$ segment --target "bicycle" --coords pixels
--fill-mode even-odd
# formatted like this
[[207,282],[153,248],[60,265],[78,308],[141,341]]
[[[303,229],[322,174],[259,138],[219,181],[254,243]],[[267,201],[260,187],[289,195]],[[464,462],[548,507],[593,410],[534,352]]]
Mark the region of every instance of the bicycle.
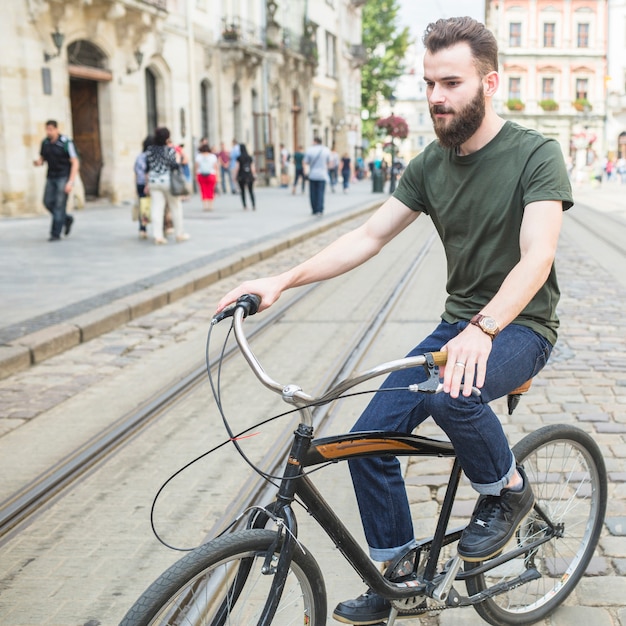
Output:
[[[315,559],[297,537],[297,519],[292,504],[298,501],[324,530],[355,571],[372,590],[392,602],[387,626],[394,624],[394,620],[451,608],[471,606],[490,624],[531,624],[547,616],[567,598],[582,576],[592,556],[602,528],[607,500],[606,472],[602,455],[595,441],[581,429],[567,425],[549,425],[530,433],[512,449],[532,484],[536,502],[502,553],[484,562],[463,562],[458,555],[442,560],[443,549],[458,541],[464,528],[447,529],[462,471],[451,442],[384,431],[353,433],[314,439],[311,408],[341,398],[347,391],[371,379],[401,369],[423,367],[429,376],[425,382],[413,386],[416,393],[435,393],[441,390],[437,366],[445,364],[445,353],[431,353],[388,362],[340,381],[318,398],[313,398],[294,385],[282,386],[267,375],[250,348],[243,329],[243,318],[256,312],[259,302],[255,296],[242,296],[232,308],[215,317],[213,323],[231,315],[237,345],[259,381],[301,412],[302,419],[296,430],[275,500],[268,506],[255,506],[247,515],[247,528],[210,540],[174,564],[147,589],[123,619],[122,626],[153,624],[269,625],[298,624],[321,626],[328,620],[324,577]],[[307,477],[306,469],[365,455],[385,454],[448,457],[454,462],[433,537],[419,540],[416,547],[381,573]],[[468,595],[461,595],[454,583],[464,582]],[[277,529],[265,528],[272,521]]]

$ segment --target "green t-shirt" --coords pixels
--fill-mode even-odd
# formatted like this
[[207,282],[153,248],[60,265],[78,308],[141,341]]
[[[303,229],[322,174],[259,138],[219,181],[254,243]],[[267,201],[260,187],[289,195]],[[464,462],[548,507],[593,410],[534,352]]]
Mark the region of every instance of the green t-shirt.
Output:
[[[556,141],[544,137],[537,132],[507,121],[493,140],[475,153],[459,157],[454,150],[442,148],[438,142],[433,142],[408,165],[393,196],[410,208],[430,215],[443,243],[447,260],[447,301],[442,318],[449,323],[469,319],[483,308],[493,297],[510,271],[520,260],[519,234],[525,206],[534,201],[561,200],[565,211],[573,205],[571,189],[561,149]],[[531,328],[555,344],[559,322],[555,311],[560,295],[554,264],[548,279],[514,322]]]

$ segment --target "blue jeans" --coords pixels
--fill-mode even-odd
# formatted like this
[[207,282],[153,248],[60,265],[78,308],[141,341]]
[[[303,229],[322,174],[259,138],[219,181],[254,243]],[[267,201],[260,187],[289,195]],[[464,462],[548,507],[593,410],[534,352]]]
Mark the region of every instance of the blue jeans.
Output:
[[235,191],[231,174],[229,167],[220,166],[221,172],[221,182],[222,192],[226,194],[226,180],[228,180],[230,188],[231,193],[234,193]]
[[[493,343],[487,366],[486,381],[480,396],[451,398],[448,393],[429,394],[400,391],[377,393],[351,431],[383,430],[410,433],[431,415],[453,444],[464,472],[479,493],[498,495],[514,473],[515,463],[500,421],[488,404],[492,400],[504,396],[538,373],[546,363],[552,348],[548,341],[527,327],[512,324],[503,329]],[[373,560],[384,561],[398,557],[415,543],[408,501],[399,462],[394,456],[352,459],[349,465],[366,537]],[[442,323],[409,354],[415,355],[438,350],[467,326],[467,321],[454,324]],[[381,388],[403,387],[426,380],[425,370],[419,368],[394,372],[386,379]]]
[[68,180],[67,176],[61,177],[47,178],[44,194],[44,198],[43,202],[46,208],[52,215],[52,221],[50,235],[56,238],[60,237],[66,220],[66,208],[68,196],[65,192],[65,186]]
[[303,194],[305,190],[305,185],[306,179],[304,173],[303,168],[296,168],[295,171],[295,176],[293,184],[294,191],[297,186],[299,180],[301,179],[302,191]]
[[326,181],[324,180],[313,180],[309,179],[310,201],[313,214],[319,214],[323,213],[324,207],[324,197]]

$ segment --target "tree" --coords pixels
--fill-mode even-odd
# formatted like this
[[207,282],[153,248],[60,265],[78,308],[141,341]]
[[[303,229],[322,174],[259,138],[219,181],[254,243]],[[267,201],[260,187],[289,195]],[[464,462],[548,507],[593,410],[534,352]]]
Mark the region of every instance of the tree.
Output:
[[393,138],[405,139],[408,135],[409,130],[408,125],[405,119],[399,116],[392,115],[388,117],[379,119],[376,123],[376,126],[384,131],[385,133]]
[[362,42],[366,50],[368,60],[362,69],[361,84],[362,82],[361,101],[362,109],[369,111],[369,118],[363,122],[363,136],[371,140],[376,137],[376,114],[379,95],[387,100],[391,95],[396,81],[404,72],[403,60],[408,47],[412,43],[408,26],[399,31],[398,21],[399,5],[397,0],[379,0],[366,2],[362,14]]

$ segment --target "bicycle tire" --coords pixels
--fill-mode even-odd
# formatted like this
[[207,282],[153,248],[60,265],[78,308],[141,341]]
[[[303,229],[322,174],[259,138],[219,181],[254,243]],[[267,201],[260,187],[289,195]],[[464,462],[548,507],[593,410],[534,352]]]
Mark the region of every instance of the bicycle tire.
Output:
[[[213,626],[255,625],[268,597],[273,576],[261,574],[261,569],[268,551],[275,543],[277,535],[276,531],[261,529],[247,529],[218,538],[203,545],[176,562],[148,587],[121,621],[120,626],[195,625],[209,624]],[[275,626],[287,626],[291,624],[322,626],[326,624],[327,606],[324,581],[318,564],[308,551],[295,546],[292,561],[280,604],[271,623]]]
[[[544,618],[556,609],[572,591],[584,573],[596,547],[603,524],[607,500],[606,470],[600,449],[590,436],[577,427],[566,425],[549,425],[530,433],[512,449],[516,459],[524,468],[534,492],[536,503],[546,511],[553,523],[564,523],[563,536],[553,538],[536,549],[483,574],[467,579],[466,586],[470,595],[481,592],[501,582],[514,579],[525,569],[533,567],[541,574],[540,578],[472,606],[483,619],[494,626],[532,624]],[[516,547],[531,538],[542,534],[547,525],[533,509],[522,522],[515,535]],[[469,572],[480,564],[466,562],[464,568]]]

